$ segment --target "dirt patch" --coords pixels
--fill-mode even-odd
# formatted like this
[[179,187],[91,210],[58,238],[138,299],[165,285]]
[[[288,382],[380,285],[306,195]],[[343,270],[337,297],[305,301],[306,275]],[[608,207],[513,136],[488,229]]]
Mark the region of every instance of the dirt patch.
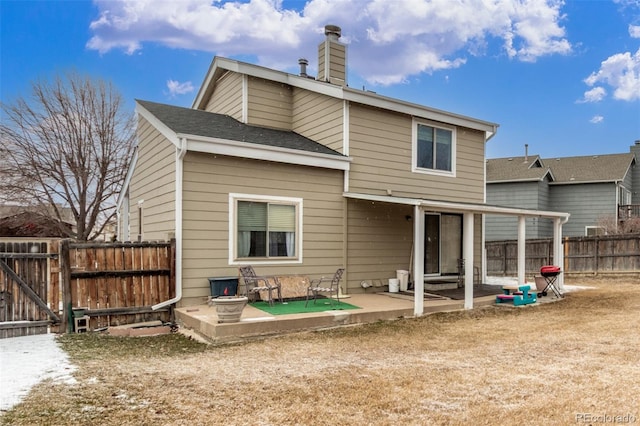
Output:
[[496,307],[436,314],[416,318],[317,332],[309,332],[235,345],[207,346],[180,335],[134,338],[118,338],[95,334],[62,336],[61,342],[78,368],[75,386],[46,382],[34,389],[24,401],[3,416],[2,421],[11,424],[166,424],[302,425],[330,423],[334,425],[373,424],[377,425],[474,424],[572,424],[589,416],[632,416],[640,422],[640,408],[636,389],[640,379],[640,282],[581,281],[576,283],[594,288],[568,293],[561,302],[507,309]]

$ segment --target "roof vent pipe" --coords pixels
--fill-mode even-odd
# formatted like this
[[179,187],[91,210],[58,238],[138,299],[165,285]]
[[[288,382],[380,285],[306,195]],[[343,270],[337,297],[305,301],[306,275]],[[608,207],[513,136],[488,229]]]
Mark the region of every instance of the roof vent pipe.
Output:
[[524,162],[527,163],[528,161],[528,144],[525,144],[525,155]]
[[341,36],[341,29],[339,26],[333,25],[325,25],[325,34],[330,40],[337,41]]
[[298,63],[300,67],[300,73],[299,75],[303,77],[308,77],[306,69],[308,64],[308,60],[304,58],[300,58],[298,61]]

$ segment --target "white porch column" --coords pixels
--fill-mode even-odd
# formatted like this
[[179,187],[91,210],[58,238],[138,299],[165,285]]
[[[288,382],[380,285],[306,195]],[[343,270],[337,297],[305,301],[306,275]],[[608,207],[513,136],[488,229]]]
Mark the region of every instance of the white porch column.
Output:
[[525,271],[526,265],[525,261],[526,239],[526,220],[525,216],[518,216],[518,229],[517,252],[517,275],[518,285],[523,285],[525,282]]
[[464,279],[465,293],[464,309],[473,309],[473,275],[474,267],[473,269],[474,261],[474,214],[466,212],[463,216],[463,256],[465,263],[465,275]]
[[[562,223],[561,218],[554,218],[553,251],[553,264],[560,267],[564,271],[564,256],[562,242]],[[564,279],[563,277],[564,273],[561,273],[557,279],[558,288],[562,291],[564,291]]]
[[414,206],[414,236],[413,269],[412,273],[413,277],[414,293],[414,316],[421,316],[424,312],[424,262],[425,232],[425,225],[424,214],[419,206]]

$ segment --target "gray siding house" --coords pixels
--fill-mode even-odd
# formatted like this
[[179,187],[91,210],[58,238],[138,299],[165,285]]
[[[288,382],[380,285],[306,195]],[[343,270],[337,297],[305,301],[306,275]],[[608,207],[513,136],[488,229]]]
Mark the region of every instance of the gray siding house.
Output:
[[[563,236],[579,236],[594,235],[605,232],[603,223],[619,224],[629,219],[640,217],[640,169],[637,165],[640,154],[640,140],[630,147],[630,153],[542,159],[538,154],[519,157],[488,159],[486,163],[486,204],[550,211],[569,212],[572,218],[563,228]],[[517,228],[517,219],[512,217],[491,216],[486,218],[486,241],[513,239]],[[526,238],[550,238],[553,234],[552,221],[544,218],[528,217],[526,221]]]

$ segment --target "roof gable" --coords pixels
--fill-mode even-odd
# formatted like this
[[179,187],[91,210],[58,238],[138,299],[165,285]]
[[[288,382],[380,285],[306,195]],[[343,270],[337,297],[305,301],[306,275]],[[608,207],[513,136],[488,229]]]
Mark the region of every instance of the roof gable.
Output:
[[211,65],[194,101],[192,108],[197,109],[204,109],[208,100],[213,92],[217,81],[225,72],[230,71],[250,76],[285,84],[346,101],[355,102],[370,106],[413,116],[477,130],[483,131],[489,134],[487,139],[491,137],[497,132],[498,124],[461,115],[380,95],[370,91],[358,90],[345,86],[336,85],[304,76],[300,76],[255,65],[220,57],[214,57]]
[[495,159],[488,159],[486,163],[486,179],[487,183],[522,181],[541,181],[545,179],[554,180],[554,175],[551,171],[537,155],[522,157],[515,157]]

